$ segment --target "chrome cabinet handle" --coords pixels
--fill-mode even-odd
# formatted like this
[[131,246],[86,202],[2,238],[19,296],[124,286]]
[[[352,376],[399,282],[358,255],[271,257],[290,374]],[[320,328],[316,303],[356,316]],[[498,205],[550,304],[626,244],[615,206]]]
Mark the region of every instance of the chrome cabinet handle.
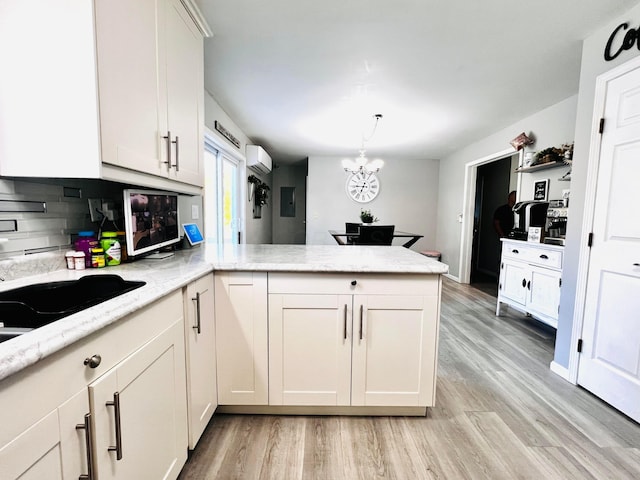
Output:
[[105,405],[114,407],[115,421],[115,426],[116,446],[108,446],[108,451],[116,451],[116,460],[121,460],[123,456],[122,451],[122,442],[121,419],[121,414],[119,392],[115,392],[113,396],[114,401],[107,401]]
[[640,263],[633,263],[633,266],[638,267],[640,266]]
[[175,141],[171,142],[175,144],[175,164],[174,166],[177,173],[179,170],[179,138],[180,137],[176,136]]
[[360,322],[359,337],[361,341],[363,338],[363,305],[360,305]]
[[545,260],[546,260],[550,257],[546,256],[548,255],[542,254],[538,257]]
[[526,279],[523,278],[522,282],[522,286],[523,288],[526,287]]
[[516,249],[512,249],[512,253],[517,254],[519,254],[519,251]]
[[527,284],[527,289],[530,290],[531,290],[531,281],[528,281]]
[[93,471],[93,449],[92,440],[93,436],[91,424],[91,414],[87,413],[84,417],[84,424],[79,424],[75,426],[77,430],[83,429],[85,432],[86,458],[87,460],[87,474],[81,474],[78,478],[81,480],[94,480]]
[[345,304],[344,307],[344,330],[343,337],[345,341],[347,338],[347,304]]
[[167,156],[167,161],[163,162],[163,163],[167,164],[167,168],[168,172],[170,170],[172,166],[171,153],[171,142],[172,144],[170,131],[168,131],[166,136],[161,137],[166,140]]
[[201,293],[197,292],[195,298],[191,298],[193,299],[191,300],[196,302],[196,325],[191,328],[195,329],[197,332],[197,334],[201,334],[201,322],[200,301],[200,297]]

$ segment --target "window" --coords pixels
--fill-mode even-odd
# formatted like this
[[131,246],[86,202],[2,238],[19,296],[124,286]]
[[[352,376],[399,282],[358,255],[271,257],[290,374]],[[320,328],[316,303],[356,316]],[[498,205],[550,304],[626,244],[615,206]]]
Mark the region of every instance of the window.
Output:
[[241,198],[241,182],[243,166],[241,160],[233,158],[218,147],[208,135],[205,140],[205,234],[207,241],[228,244],[236,244],[241,242],[241,233],[243,229],[243,214]]

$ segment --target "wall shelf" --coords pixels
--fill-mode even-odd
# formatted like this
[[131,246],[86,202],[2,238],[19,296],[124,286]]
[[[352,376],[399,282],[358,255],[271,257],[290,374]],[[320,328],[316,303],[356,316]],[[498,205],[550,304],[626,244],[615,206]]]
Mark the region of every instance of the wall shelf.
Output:
[[535,165],[527,167],[520,167],[514,170],[517,173],[528,173],[536,171],[559,167],[563,166],[567,167],[571,165],[562,161],[557,162],[551,162],[540,164]]

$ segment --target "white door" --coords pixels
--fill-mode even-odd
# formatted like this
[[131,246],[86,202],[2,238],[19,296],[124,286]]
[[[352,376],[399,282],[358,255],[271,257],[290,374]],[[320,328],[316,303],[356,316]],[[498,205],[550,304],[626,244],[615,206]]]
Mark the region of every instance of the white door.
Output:
[[640,175],[640,65],[635,61],[636,68],[609,80],[605,87],[606,102],[604,108],[605,128],[602,136],[593,225],[593,242],[589,267],[582,337],[583,348],[579,361],[578,383],[635,420],[640,422],[640,294],[640,217],[637,210],[640,203],[640,190],[636,184]]

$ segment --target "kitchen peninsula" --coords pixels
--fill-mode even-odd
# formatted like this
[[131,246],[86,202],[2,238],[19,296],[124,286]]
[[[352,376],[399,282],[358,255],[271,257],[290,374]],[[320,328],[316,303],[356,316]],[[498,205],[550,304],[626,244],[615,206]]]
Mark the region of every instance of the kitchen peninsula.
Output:
[[[63,459],[62,469],[70,468],[74,475],[86,473],[88,463],[101,472],[114,470],[122,478],[135,478],[141,465],[154,465],[159,477],[175,478],[186,458],[187,448],[194,448],[200,433],[192,434],[191,418],[201,414],[192,387],[197,378],[217,378],[217,394],[204,408],[210,417],[218,404],[222,411],[274,413],[401,414],[425,415],[427,406],[434,405],[441,280],[448,266],[401,247],[359,247],[284,245],[243,245],[225,248],[212,246],[181,251],[168,260],[141,260],[116,267],[81,271],[63,270],[62,255],[44,254],[39,258],[0,261],[0,275],[8,280],[0,285],[2,290],[35,283],[70,279],[89,274],[116,274],[127,280],[144,280],[147,285],[0,344],[0,398],[3,429],[0,438],[0,464],[10,461],[6,479],[45,460]],[[208,364],[189,360],[194,347],[188,338],[201,332],[215,332]],[[160,418],[162,433],[133,418],[142,413]],[[92,460],[82,461],[85,435],[75,427],[84,423],[94,444],[87,444]],[[129,425],[120,430],[116,418]],[[166,458],[157,459],[157,451],[166,452]],[[190,318],[194,303],[198,313]],[[31,268],[40,275],[27,275]]]

